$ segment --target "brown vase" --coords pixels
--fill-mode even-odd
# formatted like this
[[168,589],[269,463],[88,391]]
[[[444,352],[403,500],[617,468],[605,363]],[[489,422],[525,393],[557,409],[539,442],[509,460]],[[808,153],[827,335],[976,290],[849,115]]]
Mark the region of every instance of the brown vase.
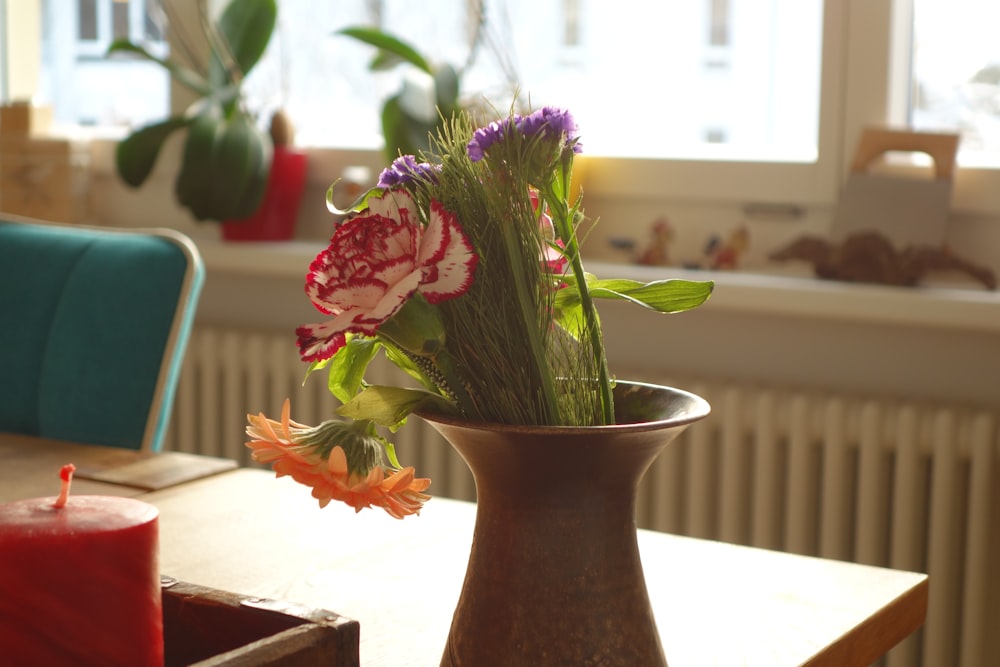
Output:
[[646,384],[619,382],[615,388],[617,425],[596,427],[533,427],[467,423],[430,415],[421,415],[457,449],[473,473],[477,491],[477,515],[467,572],[441,663],[442,667],[545,666],[653,667],[667,665],[647,593],[636,538],[635,507],[638,482],[662,449],[691,423],[707,416],[710,407],[702,398],[680,390]]

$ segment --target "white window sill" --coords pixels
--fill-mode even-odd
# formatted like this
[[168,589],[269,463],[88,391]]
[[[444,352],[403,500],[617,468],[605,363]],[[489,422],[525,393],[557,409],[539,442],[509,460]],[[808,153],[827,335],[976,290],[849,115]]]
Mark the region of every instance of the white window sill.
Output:
[[[960,286],[941,285],[906,288],[819,280],[812,277],[690,270],[670,267],[649,267],[588,261],[587,270],[603,278],[626,278],[645,281],[673,278],[716,281],[715,291],[703,310],[766,316],[782,316],[909,327],[959,332],[1000,332],[1000,294],[971,283]],[[309,265],[324,244],[316,242],[256,243],[232,243],[210,238],[197,238],[208,272],[280,280],[303,281]]]

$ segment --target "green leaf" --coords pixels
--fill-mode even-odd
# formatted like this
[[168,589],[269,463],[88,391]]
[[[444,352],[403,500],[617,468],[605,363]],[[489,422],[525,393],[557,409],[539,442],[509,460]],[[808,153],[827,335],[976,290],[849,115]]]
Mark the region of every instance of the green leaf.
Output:
[[239,105],[241,90],[237,84],[228,84],[217,87],[201,98],[194,101],[185,111],[186,116],[195,116],[218,111],[226,118],[231,118],[237,115],[246,113]]
[[384,192],[384,189],[376,187],[371,188],[360,196],[349,206],[345,209],[341,209],[337,207],[333,200],[334,196],[334,189],[340,179],[338,178],[328,189],[326,195],[326,206],[329,211],[337,215],[346,215],[359,212],[367,208],[369,199],[381,197]]
[[136,55],[158,64],[166,69],[174,79],[200,95],[209,95],[212,91],[212,86],[201,74],[171,59],[165,59],[157,57],[141,46],[126,39],[116,39],[111,44],[105,54],[109,56],[114,53],[130,53]]
[[411,154],[416,156],[417,152],[412,150],[410,145],[406,138],[405,126],[407,122],[402,112],[398,94],[386,99],[381,114],[381,121],[384,143],[384,153],[387,161],[391,162],[401,154]]
[[575,285],[564,287],[560,292],[555,304],[555,311],[556,321],[575,338],[579,339],[585,335],[587,322],[584,313],[579,293]]
[[[644,283],[626,279],[611,279],[601,280],[588,275],[587,283],[593,298],[600,298],[626,300],[662,313],[676,313],[692,309],[704,303],[711,294],[715,284],[711,281],[692,281],[672,279]],[[579,295],[572,276],[567,276],[568,287],[559,291],[556,296],[556,308],[570,310],[579,304]]]
[[189,210],[199,220],[206,219],[213,188],[215,172],[213,164],[217,140],[224,122],[221,110],[217,107],[209,107],[202,113],[192,118],[183,146],[180,166],[175,179],[174,192],[179,204]]
[[453,407],[445,398],[427,391],[389,386],[373,385],[366,388],[337,410],[339,415],[357,420],[369,420],[394,430],[403,425],[408,415],[422,408],[433,409],[438,412],[450,413],[454,411]]
[[352,26],[340,30],[335,33],[351,37],[366,44],[381,49],[371,64],[371,69],[386,69],[400,62],[406,62],[415,66],[428,74],[433,75],[434,73],[430,64],[413,46],[389,34],[382,31],[361,26]]
[[398,368],[414,379],[418,381],[429,391],[436,391],[436,386],[412,360],[392,345],[386,345],[383,349],[386,358]]
[[460,77],[455,68],[448,64],[443,64],[435,71],[434,76],[436,104],[440,113],[445,117],[449,117],[457,110],[460,87]]
[[[276,0],[232,0],[227,6],[218,22],[218,29],[222,38],[226,41],[237,66],[244,77],[248,74],[260,59],[267,47],[275,27],[277,14]],[[213,65],[221,68],[221,64],[213,58]]]
[[438,126],[438,120],[428,123],[409,114],[400,103],[401,93],[387,99],[383,106],[382,115],[382,124],[386,158],[391,161],[400,155],[417,155],[428,152],[431,146],[431,136]]
[[675,313],[692,309],[704,303],[712,293],[714,286],[713,281],[692,281],[672,279],[643,283],[637,281],[621,279],[588,281],[592,296],[600,298],[620,299],[630,301],[662,313]]
[[178,129],[189,126],[194,119],[174,116],[164,121],[151,124],[139,129],[118,144],[116,151],[116,162],[117,168],[124,182],[133,187],[139,187],[149,177],[164,143],[171,133]]
[[332,358],[328,358],[318,361],[314,361],[309,364],[304,375],[302,385],[304,386],[308,379],[313,373],[327,368]]
[[403,467],[397,456],[394,443],[385,438],[379,437],[390,465],[396,469],[402,469]]
[[436,356],[445,344],[445,330],[441,312],[438,307],[428,302],[420,293],[412,295],[393,316],[382,323],[379,328],[379,336],[389,341],[404,352],[419,357],[431,358]]
[[[231,0],[214,28],[219,39],[224,40],[241,75],[245,77],[257,63],[266,49],[276,25],[277,11],[276,0]],[[113,40],[105,55],[116,53],[130,53],[161,65],[179,82],[202,96],[214,96],[223,101],[236,99],[236,94],[232,91],[233,81],[223,66],[218,51],[221,47],[209,36],[211,46],[208,78],[175,60],[168,58],[159,58],[141,46],[126,39]]]
[[351,336],[346,343],[329,361],[328,387],[330,391],[341,403],[348,403],[360,390],[368,364],[374,357],[380,344],[376,339],[357,336]]
[[212,184],[206,217],[218,220],[238,220],[246,218],[254,214],[262,201],[267,185],[272,158],[273,148],[269,135],[257,127],[253,119],[246,113],[240,112],[234,114],[220,124],[216,139],[210,167],[212,174],[208,177]]

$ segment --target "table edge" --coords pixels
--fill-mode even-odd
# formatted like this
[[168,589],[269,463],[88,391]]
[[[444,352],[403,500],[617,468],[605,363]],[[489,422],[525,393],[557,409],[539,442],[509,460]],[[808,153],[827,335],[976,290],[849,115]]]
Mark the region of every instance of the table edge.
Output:
[[[913,634],[925,623],[928,606],[929,578],[925,573],[918,584],[906,590],[871,616],[803,663],[801,667],[868,667],[905,639]],[[880,650],[879,645],[885,646],[888,640],[888,647]]]

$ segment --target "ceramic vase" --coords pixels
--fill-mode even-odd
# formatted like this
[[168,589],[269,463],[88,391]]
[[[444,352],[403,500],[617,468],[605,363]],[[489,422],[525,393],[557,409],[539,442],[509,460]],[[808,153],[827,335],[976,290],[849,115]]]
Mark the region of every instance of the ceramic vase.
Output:
[[477,424],[421,414],[456,449],[470,467],[476,482],[477,513],[470,559],[440,665],[451,667],[488,667],[492,665],[651,667],[667,665],[648,596],[637,541],[635,510],[638,483],[663,448],[689,425],[710,413],[708,403],[698,396],[676,389],[639,383],[619,382],[616,387],[616,425],[593,427],[536,427]]

